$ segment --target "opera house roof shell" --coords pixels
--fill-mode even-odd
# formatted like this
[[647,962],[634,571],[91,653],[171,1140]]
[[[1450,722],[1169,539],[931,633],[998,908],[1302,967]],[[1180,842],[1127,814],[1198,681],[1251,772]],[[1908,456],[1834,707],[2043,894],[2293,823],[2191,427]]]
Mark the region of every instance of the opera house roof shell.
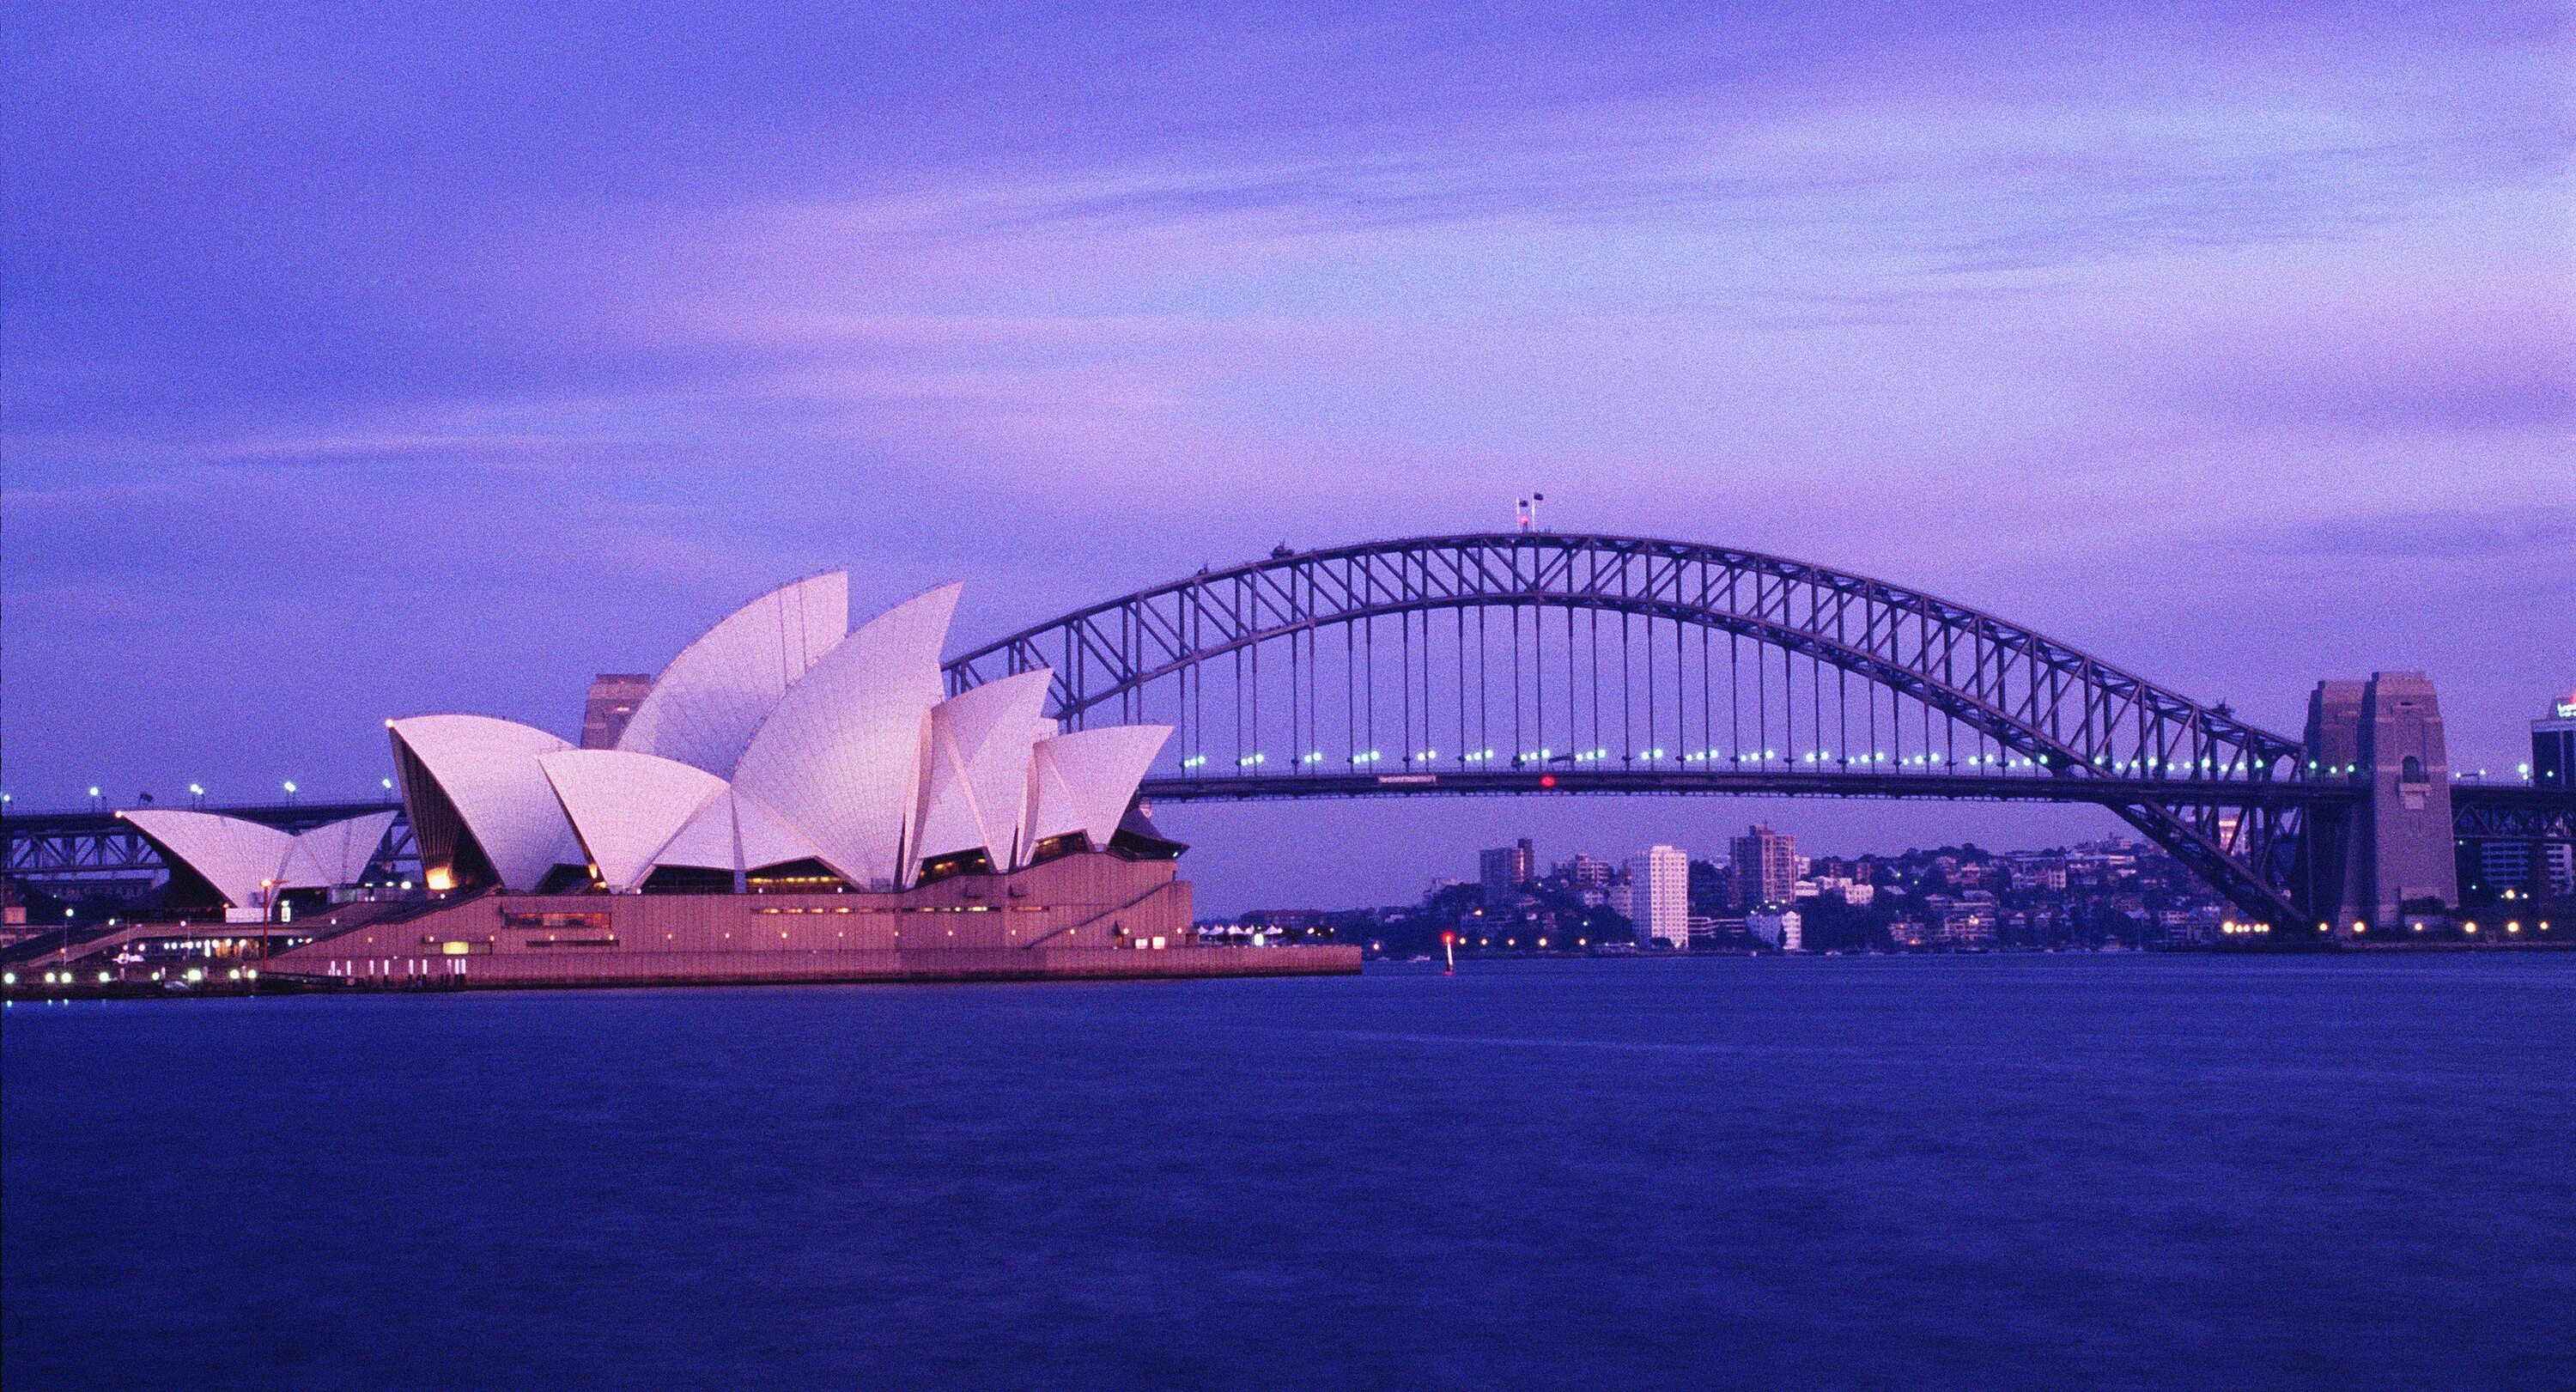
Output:
[[[938,658],[962,587],[952,584],[909,598],[851,630],[846,572],[806,577],[757,597],[687,645],[654,680],[612,748],[582,748],[527,724],[475,714],[420,715],[387,721],[402,797],[431,889],[488,884],[519,892],[582,886],[636,893],[665,870],[690,889],[743,888],[751,876],[789,866],[807,884],[831,879],[860,890],[909,888],[929,864],[1017,870],[1064,849],[1107,850],[1171,727],[1145,724],[1063,733],[1043,714],[1052,671],[1021,672],[947,698]],[[266,908],[280,891],[357,883],[394,817],[387,811],[293,835],[256,822],[196,811],[137,809],[121,815],[236,909]]]
[[230,909],[265,909],[285,890],[332,888],[358,882],[396,816],[390,811],[372,813],[293,833],[248,820],[194,810],[138,808],[116,814],[160,850],[168,864],[200,877]]
[[947,585],[908,599],[849,630],[847,574],[834,571],[794,582],[756,598],[687,646],[655,679],[613,749],[578,749],[543,730],[491,717],[439,714],[388,721],[404,800],[434,888],[484,881],[523,893],[578,880],[615,892],[637,892],[665,870],[695,888],[717,888],[781,866],[862,889],[908,888],[929,864],[974,864],[1009,872],[1065,848],[1107,849],[1170,726],[1129,726],[1063,733],[1042,713],[1052,672],[1036,669],[946,697],[939,661],[961,586]]

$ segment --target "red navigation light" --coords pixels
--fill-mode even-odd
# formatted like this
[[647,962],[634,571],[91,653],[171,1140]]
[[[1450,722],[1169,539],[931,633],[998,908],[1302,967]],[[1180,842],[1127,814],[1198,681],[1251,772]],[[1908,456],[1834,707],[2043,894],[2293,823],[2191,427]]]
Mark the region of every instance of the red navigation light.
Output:
[[1441,935],[1441,940],[1444,946],[1454,945],[1456,939],[1456,934],[1451,931],[1444,931]]
[[1550,789],[1556,786],[1557,781],[1553,773],[1541,775],[1538,785],[1543,789]]

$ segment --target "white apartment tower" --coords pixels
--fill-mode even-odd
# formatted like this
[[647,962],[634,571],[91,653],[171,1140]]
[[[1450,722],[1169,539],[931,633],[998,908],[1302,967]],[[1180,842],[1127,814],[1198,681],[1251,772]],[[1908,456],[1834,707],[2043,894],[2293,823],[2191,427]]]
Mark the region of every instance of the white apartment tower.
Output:
[[1677,951],[1689,949],[1689,858],[1682,849],[1656,844],[1628,861],[1632,911],[1630,916],[1639,946],[1654,946],[1658,941]]

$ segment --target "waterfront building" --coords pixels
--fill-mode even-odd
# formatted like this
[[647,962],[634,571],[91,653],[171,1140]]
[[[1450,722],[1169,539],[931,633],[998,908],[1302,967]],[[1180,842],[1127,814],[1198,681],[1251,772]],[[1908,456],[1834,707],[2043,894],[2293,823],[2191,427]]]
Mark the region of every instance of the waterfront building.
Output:
[[2533,722],[2530,777],[2534,786],[2562,790],[2576,786],[2576,691],[2551,702],[2550,713]]
[[1733,905],[1738,911],[1792,902],[1798,874],[1794,838],[1757,823],[1731,842]]
[[2463,859],[2463,868],[2472,878],[2462,888],[2468,901],[2479,902],[2513,896],[2524,898],[2547,898],[2569,895],[2576,872],[2576,849],[2562,843],[2527,841],[2485,841],[2474,843],[2474,858]]
[[[482,715],[426,714],[386,722],[396,776],[426,881],[427,902],[340,905],[313,919],[316,940],[270,961],[274,975],[351,985],[499,985],[978,976],[1187,975],[1357,968],[1355,950],[1244,963],[1197,944],[1176,844],[1159,836],[1135,793],[1172,727],[1134,724],[1064,732],[1042,713],[1053,672],[1034,668],[949,695],[938,661],[960,586],[930,589],[851,629],[846,574],[831,571],[764,593],[686,646],[627,709],[611,743],[580,748],[536,727]],[[141,808],[121,814],[166,854],[176,893],[253,920],[292,911],[291,891],[329,890],[358,881],[394,814],[382,812],[297,835],[209,813]],[[583,734],[604,737],[627,688],[594,684]],[[1140,948],[1186,953],[1150,963],[1097,956]]]
[[1689,946],[1689,859],[1684,851],[1667,845],[1651,846],[1629,861],[1628,868],[1632,911],[1628,916],[1639,946],[1662,945],[1685,952]]
[[1785,952],[1803,952],[1803,917],[1796,909],[1766,909],[1749,914],[1745,923],[1751,936],[1778,950]]
[[1934,945],[1981,950],[1993,942],[2000,920],[2000,907],[1994,895],[1981,889],[1962,893],[1955,901],[1946,901],[1945,896],[1933,895],[1926,901],[1938,915],[1929,936]]

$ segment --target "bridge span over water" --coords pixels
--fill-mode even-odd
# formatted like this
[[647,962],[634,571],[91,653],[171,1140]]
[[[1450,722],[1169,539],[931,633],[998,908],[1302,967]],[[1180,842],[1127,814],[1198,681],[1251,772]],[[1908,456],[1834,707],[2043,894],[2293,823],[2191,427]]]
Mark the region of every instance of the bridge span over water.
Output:
[[[1644,538],[1510,532],[1379,541],[1272,556],[1109,599],[973,649],[946,664],[952,693],[1017,671],[1052,669],[1049,713],[1069,728],[1158,721],[1178,730],[1145,795],[1162,801],[1450,795],[1737,794],[2073,802],[2106,806],[2260,922],[2385,920],[2410,900],[2458,901],[2453,851],[2464,841],[2576,841],[2576,796],[2563,789],[2455,782],[2430,686],[2406,675],[2319,685],[2301,736],[2272,732],[2019,624],[1906,586],[1734,548]],[[148,845],[102,816],[7,817],[7,872],[37,886],[131,878],[157,866]],[[289,824],[322,809],[227,809]],[[383,854],[402,855],[407,830],[397,825]]]
[[[2453,794],[2431,692],[2389,684],[2367,731],[2361,707],[2383,684],[2324,683],[2302,738],[2273,733],[2019,624],[1909,587],[1746,550],[1659,539],[1514,532],[1390,540],[1271,557],[1122,596],[987,644],[949,663],[951,690],[1042,666],[1055,672],[1051,711],[1070,726],[1151,720],[1177,725],[1176,765],[1148,786],[1161,799],[1385,794],[1734,792],[2081,801],[2109,807],[2259,921],[2389,916],[2409,889],[2455,903]],[[2565,797],[2503,798],[2469,795],[2481,821],[2565,834]]]

